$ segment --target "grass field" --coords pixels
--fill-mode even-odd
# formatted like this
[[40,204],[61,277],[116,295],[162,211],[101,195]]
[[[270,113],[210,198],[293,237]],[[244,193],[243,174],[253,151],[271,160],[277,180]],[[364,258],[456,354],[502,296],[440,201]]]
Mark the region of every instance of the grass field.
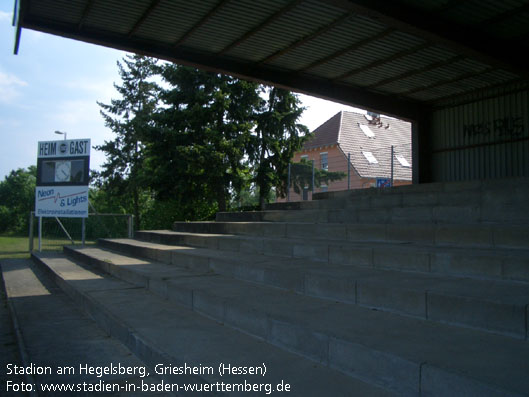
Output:
[[[29,241],[28,237],[10,236],[0,236],[0,259],[13,258],[30,258],[29,249]],[[42,251],[62,251],[62,246],[71,244],[70,240],[64,239],[53,239],[55,240],[45,239],[42,244]],[[33,250],[38,250],[38,238],[34,238]],[[87,244],[93,244],[93,242],[87,242]]]
[[1,236],[0,237],[0,259],[13,258],[29,258],[29,252],[28,237]]

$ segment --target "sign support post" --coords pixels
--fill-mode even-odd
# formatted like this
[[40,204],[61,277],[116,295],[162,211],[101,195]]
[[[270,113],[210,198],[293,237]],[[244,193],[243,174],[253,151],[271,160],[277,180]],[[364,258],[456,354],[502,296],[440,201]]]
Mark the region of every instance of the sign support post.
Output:
[[38,248],[39,252],[42,252],[42,217],[38,217],[38,233],[39,239]]
[[82,232],[81,230],[82,238],[82,244],[84,247],[85,243],[85,234],[86,230],[85,219],[87,218],[82,218]]

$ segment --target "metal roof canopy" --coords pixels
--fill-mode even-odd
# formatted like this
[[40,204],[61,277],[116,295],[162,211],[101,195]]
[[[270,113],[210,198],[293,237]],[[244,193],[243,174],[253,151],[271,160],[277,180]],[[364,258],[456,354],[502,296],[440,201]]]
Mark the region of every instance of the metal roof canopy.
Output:
[[529,77],[529,62],[525,54],[529,53],[529,2],[525,0],[496,1],[492,0],[299,0],[204,0],[197,2],[181,0],[16,0],[14,22],[16,29],[15,54],[19,47],[21,27],[133,52],[144,54],[178,63],[278,86],[409,120],[418,120],[429,109],[449,99],[479,90],[527,81]]

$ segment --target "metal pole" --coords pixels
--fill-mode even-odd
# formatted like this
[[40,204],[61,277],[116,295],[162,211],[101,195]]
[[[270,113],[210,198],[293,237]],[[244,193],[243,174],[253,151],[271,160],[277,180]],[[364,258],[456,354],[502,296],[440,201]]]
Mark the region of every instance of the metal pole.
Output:
[[291,174],[291,163],[289,163],[288,167],[288,171],[287,188],[287,202],[291,201],[290,200],[290,192]]
[[[312,196],[314,193],[315,177],[315,160],[312,160]],[[312,200],[312,197],[311,198]]]
[[42,252],[42,217],[39,217],[38,232],[39,238],[39,242],[38,246],[39,252]]
[[31,210],[30,212],[29,227],[29,251],[30,253],[33,252],[34,228],[34,214]]
[[85,220],[87,219],[83,217],[82,220],[82,244],[84,247],[85,243],[86,225]]
[[55,217],[55,218],[58,223],[69,240],[70,240],[72,244],[75,244],[74,240],[72,238],[65,227],[64,226],[58,217]]
[[350,190],[350,178],[351,160],[351,155],[352,154],[348,153],[348,160],[347,169],[348,181],[348,185],[347,189]]
[[389,186],[393,187],[394,171],[394,147],[392,144],[391,149],[391,185]]
[[133,238],[134,219],[134,215],[130,214],[129,213],[128,220],[128,238],[131,239]]

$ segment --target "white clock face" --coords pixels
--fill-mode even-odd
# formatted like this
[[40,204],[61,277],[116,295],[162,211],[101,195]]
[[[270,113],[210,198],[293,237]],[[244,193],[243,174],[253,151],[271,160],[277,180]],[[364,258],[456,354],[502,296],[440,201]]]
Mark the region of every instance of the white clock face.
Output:
[[71,161],[57,161],[55,165],[55,182],[70,182],[71,178]]

